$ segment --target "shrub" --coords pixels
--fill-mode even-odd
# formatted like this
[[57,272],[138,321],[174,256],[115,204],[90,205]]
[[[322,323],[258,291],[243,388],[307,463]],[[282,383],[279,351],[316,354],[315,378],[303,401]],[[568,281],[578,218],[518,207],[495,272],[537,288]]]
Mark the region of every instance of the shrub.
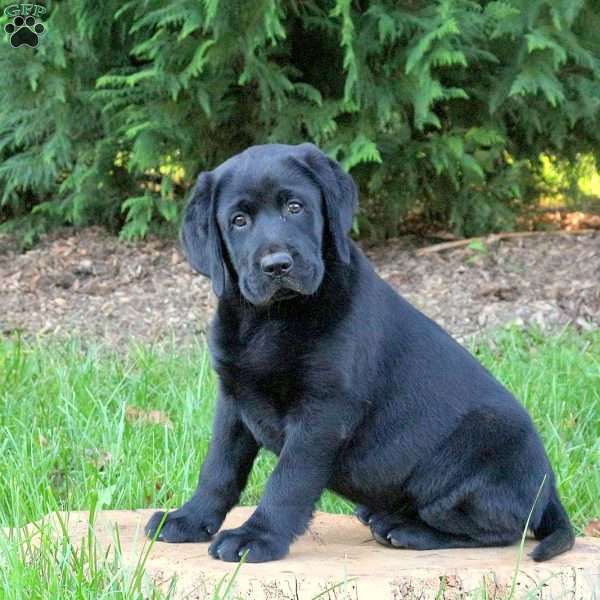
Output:
[[54,223],[103,223],[129,237],[143,236],[153,223],[175,223],[186,190],[199,170],[208,168],[253,143],[314,141],[351,171],[361,186],[363,202],[357,225],[361,234],[383,237],[395,234],[405,215],[412,210],[466,235],[510,227],[520,206],[530,201],[541,152],[566,160],[599,147],[600,128],[600,1],[506,0],[497,1],[427,0],[281,0],[137,0],[128,2],[75,0],[48,5],[47,33],[36,49],[3,45],[0,55],[0,212],[14,225],[24,220],[29,228]]

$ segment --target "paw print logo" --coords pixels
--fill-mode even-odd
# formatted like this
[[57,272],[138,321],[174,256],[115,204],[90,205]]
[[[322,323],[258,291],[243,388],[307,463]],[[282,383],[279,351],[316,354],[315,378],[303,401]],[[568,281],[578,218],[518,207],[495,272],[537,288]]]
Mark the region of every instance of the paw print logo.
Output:
[[22,16],[15,16],[11,22],[5,25],[4,30],[10,36],[9,40],[12,47],[15,48],[25,45],[35,48],[38,45],[39,37],[45,33],[46,29],[42,23],[37,21],[35,17],[31,16],[24,17]]

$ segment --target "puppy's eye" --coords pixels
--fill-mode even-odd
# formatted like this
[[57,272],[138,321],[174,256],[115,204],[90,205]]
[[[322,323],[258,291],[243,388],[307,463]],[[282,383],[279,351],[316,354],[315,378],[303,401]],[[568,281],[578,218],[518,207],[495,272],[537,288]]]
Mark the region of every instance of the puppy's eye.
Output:
[[298,214],[302,212],[304,208],[302,204],[296,200],[292,200],[287,203],[287,206],[289,213],[294,214]]
[[231,222],[234,226],[240,228],[244,227],[248,224],[248,220],[245,214],[238,213],[232,216]]

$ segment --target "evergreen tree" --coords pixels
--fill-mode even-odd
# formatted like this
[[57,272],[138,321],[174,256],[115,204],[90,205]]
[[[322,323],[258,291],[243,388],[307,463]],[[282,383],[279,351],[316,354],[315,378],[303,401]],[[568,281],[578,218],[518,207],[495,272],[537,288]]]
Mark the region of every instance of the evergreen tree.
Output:
[[542,152],[567,160],[599,148],[600,138],[600,1],[596,0],[372,0],[134,0],[129,2],[74,0],[49,3],[45,34],[36,48],[0,46],[0,217],[32,233],[50,223],[105,224],[129,237],[143,236],[154,223],[175,223],[186,191],[196,174],[253,143],[313,141],[351,170],[362,188],[363,206],[357,223],[362,234],[393,235],[405,214],[415,209],[465,235],[509,227],[520,205],[529,199],[533,170]]

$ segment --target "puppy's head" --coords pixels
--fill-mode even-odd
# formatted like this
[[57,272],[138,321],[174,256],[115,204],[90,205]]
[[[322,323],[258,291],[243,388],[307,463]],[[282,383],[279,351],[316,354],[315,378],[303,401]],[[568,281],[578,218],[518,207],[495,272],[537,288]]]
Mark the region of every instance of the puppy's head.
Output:
[[256,305],[262,305],[300,295],[310,295],[317,291],[325,274],[323,239],[329,239],[338,261],[349,263],[348,235],[357,203],[357,189],[351,177],[312,144],[291,145],[270,144],[251,147],[223,163],[214,170],[200,175],[186,209],[182,229],[183,246],[190,264],[199,272],[212,278],[214,291],[220,297],[228,287],[237,286],[247,301]]

